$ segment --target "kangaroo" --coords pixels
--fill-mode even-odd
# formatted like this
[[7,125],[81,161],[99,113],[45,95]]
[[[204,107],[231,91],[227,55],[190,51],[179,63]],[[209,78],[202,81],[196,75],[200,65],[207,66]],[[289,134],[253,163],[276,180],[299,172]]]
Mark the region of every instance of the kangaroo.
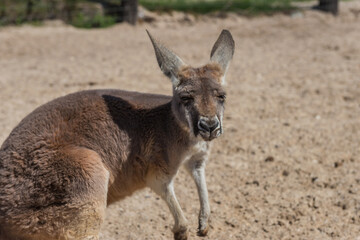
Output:
[[224,90],[225,76],[229,63],[233,56],[235,44],[229,31],[223,30],[212,48],[210,62],[202,67],[194,68],[187,65],[175,54],[148,34],[154,48],[158,64],[163,73],[171,80],[173,87],[173,97],[167,96],[117,90],[91,90],[79,92],[58,98],[39,107],[22,120],[10,134],[1,147],[0,152],[0,240],[44,240],[99,239],[100,229],[105,217],[105,210],[108,205],[120,200],[145,187],[149,187],[165,200],[174,218],[174,239],[179,240],[187,239],[188,235],[187,221],[174,193],[173,180],[179,168],[183,164],[192,176],[197,187],[200,203],[198,235],[203,237],[208,233],[210,212],[205,174],[205,165],[209,155],[210,141],[220,136],[223,132],[223,114],[226,95]]

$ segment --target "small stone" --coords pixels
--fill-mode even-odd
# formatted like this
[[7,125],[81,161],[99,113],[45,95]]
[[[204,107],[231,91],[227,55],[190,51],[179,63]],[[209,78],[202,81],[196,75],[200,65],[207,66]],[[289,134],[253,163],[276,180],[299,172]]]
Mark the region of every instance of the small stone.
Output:
[[299,19],[304,17],[304,14],[302,12],[298,11],[295,11],[297,12],[293,12],[290,16],[291,16],[291,18],[295,19]]
[[232,227],[233,228],[237,227],[235,225],[235,224],[229,221],[225,220],[225,224],[226,224]]
[[317,177],[312,177],[311,180],[312,184],[313,183],[319,178]]

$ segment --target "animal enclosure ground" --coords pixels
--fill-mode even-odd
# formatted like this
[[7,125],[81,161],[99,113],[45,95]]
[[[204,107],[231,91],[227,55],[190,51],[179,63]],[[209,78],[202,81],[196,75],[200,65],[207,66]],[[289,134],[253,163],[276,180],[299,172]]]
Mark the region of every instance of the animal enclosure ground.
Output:
[[[201,17],[197,19],[179,13],[157,16],[155,21],[134,27],[124,24],[101,30],[81,30],[55,22],[39,27],[28,26],[0,28],[0,142],[2,143],[19,121],[36,107],[52,99],[78,90],[100,88],[115,88],[165,94],[171,94],[171,85],[158,68],[151,44],[145,32],[147,28],[188,63],[197,66],[207,62],[212,45],[223,28],[230,29],[236,43],[236,51],[227,76],[227,103],[224,122],[225,134],[213,143],[212,154],[207,167],[207,178],[212,214],[211,228],[208,239],[360,239],[360,6],[360,1],[341,2],[339,18],[309,10],[292,16],[278,15],[270,17],[245,18],[230,14],[224,18]],[[143,190],[124,200],[109,207],[102,232],[102,239],[171,239],[173,220],[165,203],[149,190]],[[197,218],[199,206],[195,185],[182,168],[176,179],[175,190],[190,224],[190,239],[196,239]]]

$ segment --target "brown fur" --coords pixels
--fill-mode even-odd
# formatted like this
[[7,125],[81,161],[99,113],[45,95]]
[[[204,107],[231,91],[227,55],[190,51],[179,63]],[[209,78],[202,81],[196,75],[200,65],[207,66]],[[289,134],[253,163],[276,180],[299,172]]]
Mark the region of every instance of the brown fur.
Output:
[[[80,223],[92,215],[87,213],[88,206],[97,205],[103,213],[106,206],[105,201],[112,203],[132,194],[135,190],[145,187],[147,173],[161,171],[167,174],[171,171],[165,157],[170,149],[176,149],[176,142],[169,143],[170,136],[175,135],[183,136],[176,141],[188,141],[178,124],[173,124],[175,120],[171,113],[170,97],[142,94],[111,90],[81,92],[57,99],[37,109],[23,120],[12,132],[0,149],[0,223],[3,233],[7,229],[16,229],[19,233],[24,232],[31,233],[38,240],[40,235],[47,235],[49,239],[58,239],[62,228],[73,225],[69,222],[76,214],[84,218],[76,220]],[[78,202],[84,202],[85,213],[78,207]],[[50,225],[57,221],[59,225],[55,228]],[[97,217],[100,224],[102,220],[102,213]],[[77,207],[74,214],[73,205]],[[149,118],[157,121],[148,121]]]
[[[226,95],[225,91],[221,85],[221,78],[224,74],[218,64],[212,63],[198,68],[194,68],[187,66],[181,68],[178,74],[178,78],[180,82],[179,86],[175,90],[174,98],[175,97],[184,95],[193,97],[193,102],[191,106],[188,106],[190,114],[193,118],[194,134],[198,135],[197,123],[200,116],[210,117],[211,116],[216,116],[220,117],[223,113],[224,107],[222,101],[219,101],[218,96]],[[177,117],[185,122],[184,115],[183,113]],[[173,112],[182,112],[180,108]],[[180,104],[175,106],[181,106]]]
[[[104,216],[106,206],[132,194],[136,190],[149,186],[166,201],[175,219],[174,233],[175,239],[187,239],[186,220],[177,201],[173,190],[172,181],[182,163],[188,160],[187,167],[192,173],[199,191],[201,204],[199,233],[207,233],[209,212],[204,170],[209,149],[208,142],[219,135],[214,136],[214,131],[207,135],[197,127],[201,117],[217,117],[221,122],[224,105],[220,95],[225,95],[219,80],[225,74],[218,64],[212,63],[200,68],[183,67],[178,76],[180,83],[174,87],[174,97],[116,90],[94,90],[75,93],[54,100],[36,109],[21,121],[1,146],[0,151],[0,240],[44,240],[97,239]],[[162,46],[157,46],[156,41],[152,39],[160,65],[165,74],[174,74],[183,63],[178,57]],[[184,100],[184,93],[192,100]],[[162,61],[168,61],[169,55],[171,60],[163,65]],[[202,139],[198,137],[200,131]]]
[[189,66],[185,66],[181,68],[178,74],[178,76],[180,80],[189,79],[194,79],[195,77],[201,79],[216,79],[220,85],[221,83],[221,77],[224,75],[223,72],[218,64],[210,63],[211,64],[206,64],[206,65],[199,68],[193,68]]

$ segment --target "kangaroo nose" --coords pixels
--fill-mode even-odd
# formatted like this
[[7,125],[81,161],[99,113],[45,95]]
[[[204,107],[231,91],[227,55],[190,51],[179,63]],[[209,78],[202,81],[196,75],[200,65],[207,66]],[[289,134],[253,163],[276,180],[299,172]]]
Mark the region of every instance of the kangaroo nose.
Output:
[[203,131],[210,132],[210,133],[217,129],[219,126],[219,122],[217,118],[210,119],[206,118],[201,118],[198,123],[198,128]]

